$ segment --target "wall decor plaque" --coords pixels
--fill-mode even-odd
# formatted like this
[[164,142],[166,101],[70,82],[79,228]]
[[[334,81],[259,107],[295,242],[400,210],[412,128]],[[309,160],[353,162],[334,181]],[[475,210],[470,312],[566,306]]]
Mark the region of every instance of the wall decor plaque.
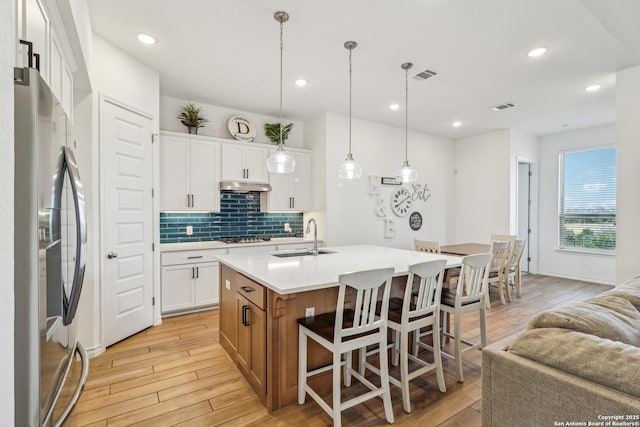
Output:
[[422,217],[420,213],[416,211],[416,212],[411,213],[409,217],[409,222],[410,228],[414,231],[415,231],[419,230],[422,226]]
[[240,141],[250,142],[253,141],[256,135],[256,129],[254,125],[247,119],[243,117],[239,116],[232,116],[228,122],[228,129],[231,135],[236,139]]

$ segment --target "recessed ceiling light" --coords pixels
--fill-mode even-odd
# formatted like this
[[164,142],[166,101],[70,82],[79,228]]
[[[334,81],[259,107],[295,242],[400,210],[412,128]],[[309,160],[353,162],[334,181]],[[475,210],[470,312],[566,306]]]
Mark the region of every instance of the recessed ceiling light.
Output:
[[600,84],[592,84],[594,85],[590,85],[586,87],[585,86],[585,91],[591,92],[595,92],[602,88]]
[[301,87],[306,86],[307,84],[307,80],[303,79],[298,79],[294,82],[296,86]]
[[538,57],[546,53],[549,49],[546,47],[539,47],[534,49],[533,49],[528,52],[528,56],[531,57]]
[[399,109],[400,107],[400,105],[396,103],[393,103],[389,105],[389,108],[394,111]]
[[462,124],[462,122],[460,121],[454,121],[452,124],[453,127],[460,127]]
[[139,34],[138,35],[137,37],[140,42],[141,42],[148,45],[152,45],[156,43],[156,39],[152,36],[147,34],[141,34],[143,33]]

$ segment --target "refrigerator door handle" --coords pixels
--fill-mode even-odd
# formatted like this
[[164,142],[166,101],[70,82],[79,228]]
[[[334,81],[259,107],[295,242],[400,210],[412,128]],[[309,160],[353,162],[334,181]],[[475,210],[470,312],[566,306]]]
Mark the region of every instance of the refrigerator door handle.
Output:
[[84,192],[78,169],[76,160],[72,150],[67,147],[62,147],[60,151],[54,188],[54,208],[61,209],[63,184],[65,176],[68,172],[75,207],[76,227],[76,252],[73,283],[71,289],[70,294],[65,301],[63,324],[67,325],[71,323],[75,315],[77,308],[81,292],[86,264],[87,226]]

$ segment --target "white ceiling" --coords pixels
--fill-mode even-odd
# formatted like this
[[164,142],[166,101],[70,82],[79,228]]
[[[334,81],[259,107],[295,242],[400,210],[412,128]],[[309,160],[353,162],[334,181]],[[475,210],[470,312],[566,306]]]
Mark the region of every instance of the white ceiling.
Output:
[[[423,82],[409,79],[409,128],[418,131],[457,139],[499,128],[515,128],[537,135],[542,135],[615,121],[615,72],[640,63],[640,0],[396,0],[89,0],[94,32],[160,72],[161,94],[273,116],[279,115],[279,25],[272,16],[277,9],[290,13],[290,21],[284,24],[284,117],[301,120],[326,111],[348,114],[348,51],[342,46],[347,39],[359,42],[353,53],[353,117],[404,128],[404,62],[414,62],[413,74],[430,68],[440,74]],[[140,31],[156,36],[158,44],[145,47],[135,39]],[[549,52],[540,58],[529,58],[526,52],[537,46],[549,46]],[[508,101],[517,105],[513,109],[497,112],[488,108]],[[602,84],[602,90],[587,94],[583,88],[592,83]],[[296,88],[292,82],[301,76],[310,82],[305,88]],[[395,101],[403,107],[396,111],[389,110],[388,105]],[[453,120],[463,121],[463,127],[451,128]]]

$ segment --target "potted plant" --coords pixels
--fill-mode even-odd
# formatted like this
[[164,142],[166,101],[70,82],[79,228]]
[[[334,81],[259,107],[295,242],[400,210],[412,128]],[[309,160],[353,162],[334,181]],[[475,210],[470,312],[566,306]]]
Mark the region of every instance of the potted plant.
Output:
[[190,134],[197,134],[198,127],[203,127],[205,123],[209,121],[209,120],[202,116],[201,107],[197,107],[192,103],[190,102],[182,108],[177,118],[181,121],[181,123],[187,127]]
[[280,142],[280,133],[282,128],[282,140],[283,144],[285,143],[291,130],[293,126],[293,123],[290,123],[281,127],[280,123],[265,123],[264,126],[265,134],[272,143],[277,144]]

